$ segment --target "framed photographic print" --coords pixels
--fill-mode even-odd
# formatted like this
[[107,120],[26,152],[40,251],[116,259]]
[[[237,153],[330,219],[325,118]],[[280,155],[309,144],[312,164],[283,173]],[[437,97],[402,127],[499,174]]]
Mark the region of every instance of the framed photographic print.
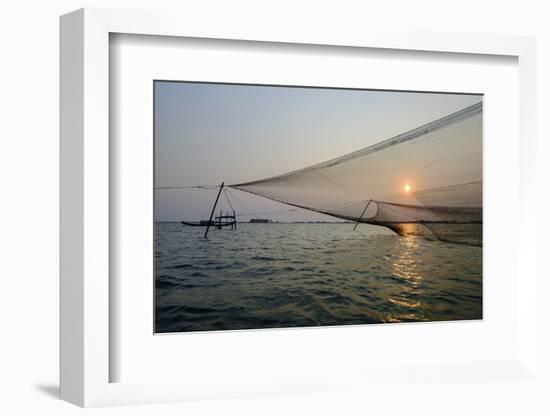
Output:
[[482,319],[482,95],[472,94],[453,94],[235,84],[154,81],[155,153],[155,333],[380,323]]
[[[534,48],[532,38],[461,34],[385,33],[373,30],[355,34],[275,27],[246,20],[205,26],[199,18],[166,14],[87,9],[61,17],[61,397],[82,407],[264,395],[370,390],[382,401],[397,391],[406,398],[413,383],[432,393],[435,385],[458,382],[496,398],[503,380],[511,388],[540,386],[535,374],[536,316],[533,223],[529,180],[533,168]],[[501,227],[511,217],[520,219],[521,227]]]

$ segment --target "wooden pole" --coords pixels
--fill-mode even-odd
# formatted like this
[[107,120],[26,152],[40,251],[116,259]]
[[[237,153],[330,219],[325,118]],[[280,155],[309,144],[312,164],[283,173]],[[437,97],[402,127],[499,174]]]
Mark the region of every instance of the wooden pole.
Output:
[[207,225],[207,228],[205,232],[204,236],[206,239],[209,230],[212,219],[214,215],[215,209],[219,199],[221,193],[224,186],[224,182],[222,182],[213,207],[210,216],[209,221]]
[[372,199],[370,199],[366,205],[358,220],[353,229],[354,232],[360,222],[367,209],[372,201]]

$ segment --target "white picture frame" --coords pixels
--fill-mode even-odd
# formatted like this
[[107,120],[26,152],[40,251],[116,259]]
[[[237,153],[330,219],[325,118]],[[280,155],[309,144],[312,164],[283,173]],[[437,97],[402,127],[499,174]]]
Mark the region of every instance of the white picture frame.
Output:
[[[61,17],[61,340],[61,398],[82,407],[178,401],[200,398],[233,397],[261,394],[320,392],[343,388],[339,381],[348,370],[336,371],[320,381],[314,374],[282,374],[269,380],[248,382],[236,379],[234,374],[220,374],[217,384],[205,378],[172,382],[168,381],[140,383],[110,382],[110,362],[115,359],[109,347],[110,317],[109,275],[112,262],[109,251],[110,225],[109,91],[109,35],[113,33],[321,45],[341,47],[376,48],[449,53],[501,55],[517,57],[519,66],[520,205],[520,213],[536,212],[533,184],[535,157],[532,144],[535,140],[535,43],[533,38],[503,35],[363,31],[359,33],[333,33],[274,25],[244,18],[241,22],[220,21],[207,26],[189,16],[175,14],[95,9],[83,9]],[[536,218],[532,215],[520,215],[517,247],[518,265],[522,278],[517,295],[517,316],[520,323],[518,354],[506,361],[463,364],[443,363],[439,366],[419,366],[415,377],[430,381],[442,372],[450,379],[479,383],[481,379],[471,374],[491,367],[508,379],[538,383],[536,353],[537,342],[535,244]],[[380,380],[388,384],[395,369],[381,368],[350,377],[360,387]]]

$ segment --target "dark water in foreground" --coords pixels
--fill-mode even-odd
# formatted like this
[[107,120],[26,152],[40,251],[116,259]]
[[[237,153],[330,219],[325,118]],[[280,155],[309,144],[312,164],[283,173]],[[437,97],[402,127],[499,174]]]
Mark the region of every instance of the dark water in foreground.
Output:
[[478,319],[482,318],[482,248],[432,241],[417,237],[400,237],[384,229],[363,224],[353,233],[353,224],[239,224],[238,231],[212,229],[207,240],[203,239],[204,227],[184,227],[177,223],[156,223],[156,332],[171,332],[376,323],[393,322]]

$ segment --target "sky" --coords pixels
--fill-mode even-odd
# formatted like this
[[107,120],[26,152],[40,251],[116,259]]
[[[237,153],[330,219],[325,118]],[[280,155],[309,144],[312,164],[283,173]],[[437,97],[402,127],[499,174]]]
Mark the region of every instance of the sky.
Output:
[[[480,95],[314,88],[159,81],[155,81],[154,135],[155,147],[155,188],[205,185],[236,184],[281,174],[334,158],[376,143],[481,101]],[[217,189],[155,189],[155,220],[160,221],[196,221],[208,218],[217,193]],[[216,211],[235,209],[241,222],[260,216],[281,221],[335,220],[330,217],[299,209],[235,190],[229,189],[231,206],[223,194]]]

